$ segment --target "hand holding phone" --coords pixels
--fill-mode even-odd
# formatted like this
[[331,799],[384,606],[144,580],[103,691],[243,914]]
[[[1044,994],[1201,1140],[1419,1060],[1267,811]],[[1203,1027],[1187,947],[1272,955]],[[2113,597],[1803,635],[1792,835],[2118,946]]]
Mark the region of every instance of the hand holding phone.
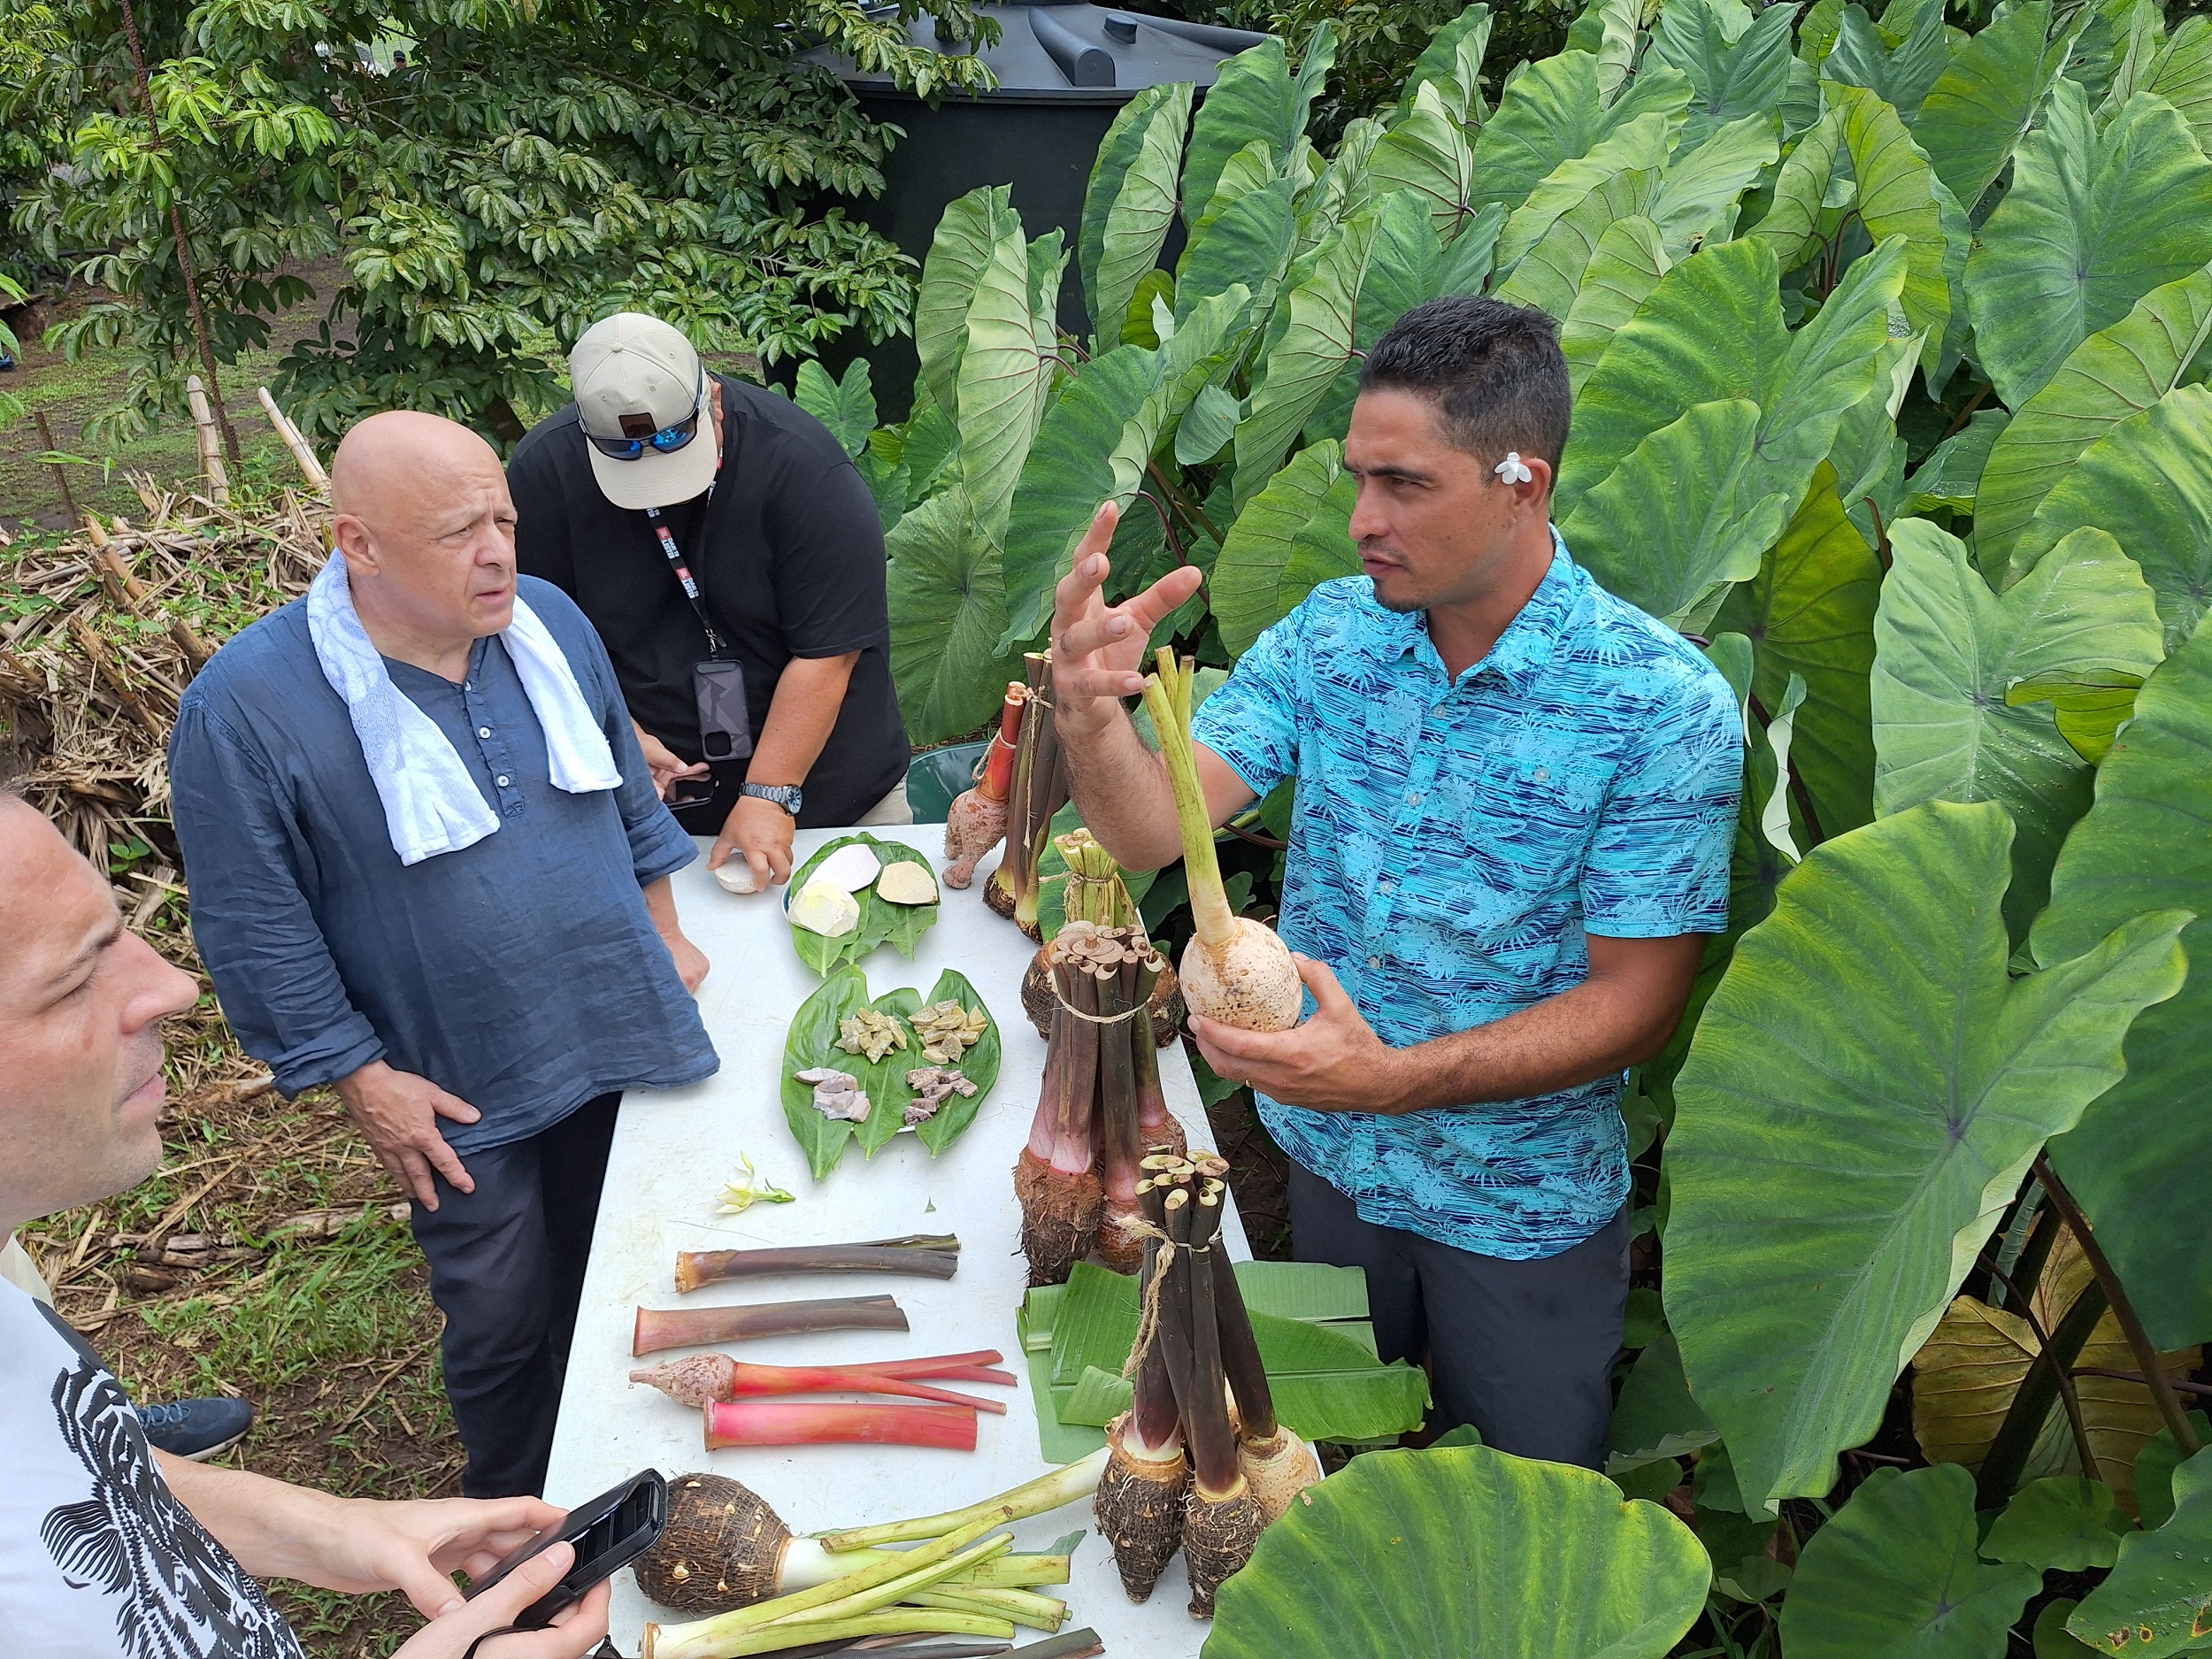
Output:
[[525,1630],[544,1629],[560,1613],[649,1548],[667,1523],[667,1494],[664,1479],[657,1470],[649,1469],[569,1511],[563,1522],[517,1549],[470,1586],[465,1595],[473,1601],[559,1542],[574,1546],[572,1563],[545,1594],[525,1607],[511,1622]]
[[606,1636],[611,1587],[603,1582],[595,1586],[549,1628],[517,1630],[518,1618],[533,1602],[556,1589],[576,1563],[572,1545],[557,1540],[516,1569],[488,1594],[454,1605],[397,1649],[392,1659],[588,1659]]

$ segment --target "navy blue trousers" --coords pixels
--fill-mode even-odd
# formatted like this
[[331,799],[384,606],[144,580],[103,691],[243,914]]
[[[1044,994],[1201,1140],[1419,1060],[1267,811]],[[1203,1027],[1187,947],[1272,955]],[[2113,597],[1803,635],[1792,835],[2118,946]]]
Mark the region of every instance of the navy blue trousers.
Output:
[[412,1209],[411,1229],[430,1265],[432,1298],[447,1319],[441,1344],[446,1389],[466,1455],[463,1494],[481,1498],[541,1494],[565,1370],[620,1094],[595,1097],[534,1137],[461,1156],[474,1182],[474,1193],[463,1194],[437,1176],[438,1210]]
[[1517,1455],[1601,1469],[1607,1455],[1611,1404],[1609,1377],[1620,1349],[1629,1282],[1627,1208],[1590,1238],[1551,1257],[1523,1262],[1486,1256],[1360,1218],[1352,1202],[1329,1183],[1293,1163],[1288,1174],[1294,1251],[1297,1260],[1364,1268],[1379,1357],[1431,1365],[1433,1400],[1428,1425],[1438,1432],[1471,1424],[1487,1445]]

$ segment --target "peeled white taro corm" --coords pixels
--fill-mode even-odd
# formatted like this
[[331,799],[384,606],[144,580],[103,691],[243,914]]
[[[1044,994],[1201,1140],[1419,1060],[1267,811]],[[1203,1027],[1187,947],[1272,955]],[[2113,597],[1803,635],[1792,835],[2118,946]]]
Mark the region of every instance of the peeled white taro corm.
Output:
[[849,894],[859,892],[876,881],[883,865],[873,850],[867,845],[856,842],[836,849],[818,864],[809,879],[809,886],[823,882]]
[[788,916],[792,924],[826,937],[838,937],[857,931],[860,918],[859,903],[851,893],[818,876],[809,881],[789,902]]
[[749,860],[741,856],[733,856],[712,872],[718,884],[728,892],[740,895],[749,895],[760,891],[759,883]]
[[880,900],[904,906],[918,907],[937,902],[939,896],[937,883],[926,866],[909,860],[902,860],[886,864],[876,882],[875,893]]

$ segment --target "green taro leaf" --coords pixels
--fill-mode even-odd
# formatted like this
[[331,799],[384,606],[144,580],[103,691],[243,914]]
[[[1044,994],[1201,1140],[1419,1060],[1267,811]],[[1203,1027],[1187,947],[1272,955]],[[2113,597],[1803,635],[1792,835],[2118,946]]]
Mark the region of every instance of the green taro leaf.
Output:
[[1689,1394],[1678,1345],[1671,1332],[1662,1330],[1645,1348],[1622,1385],[1612,1420],[1607,1473],[1617,1476],[1646,1463],[1686,1455],[1715,1441],[1718,1435]]
[[1194,238],[1179,265],[1173,299],[1174,313],[1179,326],[1204,301],[1240,284],[1255,296],[1255,313],[1264,316],[1288,266],[1295,239],[1294,181],[1283,178],[1240,197]]
[[[1900,1370],[1933,1328],[2046,1139],[2072,1127],[2087,1104],[2121,1076],[2121,1041],[2139,1009],[2172,995],[2182,976],[2178,911],[2133,917],[2077,957],[2012,980],[2001,910],[2012,831],[2000,807],[1934,803],[1826,841],[1781,882],[1772,915],[1745,934],[1704,1011],[1675,1088],[1664,1302],[1695,1397],[1724,1437],[1747,1506],[1755,1517],[1786,1496],[1826,1494],[1836,1482],[1838,1454],[1873,1434]],[[1971,1479],[1962,1474],[1968,1546],[1971,1549]]]
[[1448,112],[1462,125],[1468,125],[1471,113],[1479,117],[1479,76],[1494,22],[1489,8],[1479,0],[1434,33],[1417,60],[1400,95],[1403,107],[1409,108],[1422,84],[1439,80],[1451,83],[1439,89],[1445,93]]
[[2170,652],[2195,633],[2212,590],[2212,391],[2201,385],[2183,387],[2145,411],[2122,420],[2084,453],[2040,504],[2010,554],[2012,570],[2029,569],[2050,548],[2079,527],[2094,525],[2108,530],[2140,567],[2154,592]]
[[[2183,936],[2193,969],[2181,995],[2139,1018],[2127,1037],[2127,1077],[2085,1113],[2080,1128],[2053,1143],[2054,1166],[2083,1205],[2155,1344],[2165,1352],[2212,1337],[2212,1234],[2202,1225],[2205,1169],[2212,1166],[2212,1077],[2204,1065],[2204,1036],[2212,1017],[2212,919],[2198,920]],[[2039,963],[2070,955],[2098,929],[2154,908],[2176,907],[2212,918],[2212,630],[2201,630],[2147,678],[2136,699],[2134,716],[2098,771],[2094,804],[2068,838],[2053,874],[2051,905],[2037,921],[2030,943]]]
[[1220,215],[1245,196],[1283,177],[1296,189],[1302,181],[1286,174],[1269,140],[1255,139],[1230,157],[1218,178],[1212,195],[1191,233],[1194,238],[1202,234]]
[[1087,196],[1079,242],[1080,268],[1094,326],[1105,344],[1111,345],[1140,279],[1155,267],[1177,211],[1177,182],[1185,136],[1189,127],[1193,88],[1187,81],[1147,87],[1121,109],[1102,143]]
[[918,376],[937,407],[949,413],[956,410],[956,374],[968,342],[967,318],[979,280],[1010,221],[1019,226],[1009,205],[1010,186],[980,187],[948,205],[939,222],[925,261],[916,304],[915,338],[919,364]]
[[[938,918],[939,902],[918,906],[895,905],[878,898],[872,885],[855,895],[861,912],[857,930],[832,939],[794,926],[791,930],[797,955],[818,973],[826,976],[841,964],[858,962],[887,941],[910,960],[920,936]],[[881,863],[912,862],[936,874],[926,856],[902,842],[880,839],[864,832],[829,841],[795,871],[786,893],[786,902],[802,888],[823,859],[839,848],[857,843],[872,847]]]
[[2132,97],[2100,134],[2093,124],[2085,91],[2063,78],[2052,88],[2042,126],[2016,147],[2012,185],[1980,231],[1969,260],[1967,294],[1982,365],[2006,406],[2019,411],[2087,336],[2120,321],[2147,292],[2200,270],[2212,257],[2212,169],[2173,106],[2147,93]]
[[[2173,1475],[2184,1460],[2170,1427],[2161,1429],[2137,1454],[2132,1471],[2142,1525],[2148,1531],[2162,1527],[2174,1512]],[[2212,1438],[2212,1418],[2200,1409],[2188,1410],[2187,1417],[2200,1444]]]
[[1609,229],[1629,218],[1644,215],[1659,187],[1656,168],[1622,170],[1603,180],[1548,224],[1539,241],[1513,265],[1510,276],[1494,289],[1494,296],[1509,303],[1539,306],[1563,323],[1570,314],[1597,249]]
[[1202,1659],[1333,1659],[1386,1655],[1401,1659],[1660,1659],[1702,1610],[1711,1565],[1691,1532],[1660,1505],[1624,1501],[1610,1481],[1591,1471],[1509,1456],[1483,1446],[1371,1452],[1311,1489],[1262,1535],[1249,1563],[1223,1584]]
[[1344,437],[1358,389],[1359,365],[1384,332],[1408,311],[1439,294],[1445,253],[1421,199],[1410,191],[1394,189],[1379,200],[1380,219],[1356,304],[1353,360],[1348,362],[1307,420],[1304,429],[1308,440]]
[[1991,1528],[1978,1552],[1990,1561],[2022,1563],[2039,1572],[2055,1569],[2070,1571],[2112,1567],[2118,1553],[2120,1534],[2134,1530],[2111,1488],[2102,1482],[2078,1478],[2053,1477],[2034,1480],[2014,1496]]
[[1876,513],[1883,524],[1901,516],[1896,506],[1904,491],[1903,477],[1909,445],[1896,431],[1896,415],[1910,387],[1922,342],[1915,336],[1893,334],[1876,348],[1878,356],[1872,386],[1862,398],[1844,411],[1827,459],[1839,472],[1839,494],[1863,534],[1876,537]]
[[2212,19],[2193,15],[2177,27],[2157,59],[2145,90],[2169,100],[2189,124],[2200,147],[2212,151]]
[[[1505,220],[1494,253],[1498,270],[1511,273],[1562,216],[1621,174],[1634,175],[1612,194],[1628,211],[1643,211],[1651,204],[1657,175],[1672,150],[1680,116],[1653,111],[1613,131],[1587,155],[1563,161]],[[1602,225],[1590,229],[1585,245],[1593,244]],[[1647,178],[1651,182],[1640,188],[1640,180]]]
[[2172,1517],[2155,1532],[2134,1533],[2120,1541],[2117,1565],[2067,1619],[2066,1630],[2100,1653],[2130,1655],[2132,1659],[2165,1659],[2166,1655],[2200,1650],[2203,1639],[2212,1635],[2212,1451],[2200,1451],[2174,1472]]
[[833,380],[818,361],[802,362],[796,372],[794,401],[831,431],[849,457],[858,457],[868,446],[870,432],[876,426],[877,408],[871,384],[870,367],[866,358],[856,358],[848,367],[842,381]]
[[1220,175],[1232,156],[1255,140],[1267,141],[1279,162],[1287,158],[1304,127],[1304,111],[1289,73],[1283,42],[1273,36],[1225,61],[1192,121],[1189,149],[1180,184],[1186,223],[1194,223],[1210,200]]
[[2096,765],[2109,752],[2121,725],[2131,717],[2143,677],[2118,671],[2030,677],[2008,687],[2005,699],[2012,707],[2047,702],[2052,704],[2059,733],[2085,761]]
[[1946,66],[1948,50],[1942,5],[1923,6],[1909,35],[1893,45],[1884,37],[1890,32],[1874,24],[1862,7],[1853,3],[1842,7],[1835,45],[1820,65],[1824,78],[1870,88],[1894,109],[1909,127]]
[[1994,180],[2033,122],[2066,58],[2065,41],[2047,42],[2051,16],[2050,0],[2028,0],[1973,35],[1951,58],[1928,93],[1915,124],[1915,134],[1940,180],[1970,211]]
[[1756,478],[1762,488],[1785,492],[1793,503],[1800,499],[1816,465],[1829,456],[1844,415],[1877,388],[1886,368],[1885,349],[1895,339],[1893,312],[1909,277],[1909,248],[1902,236],[1891,236],[1852,265],[1815,318],[1789,335],[1786,354],[1768,384],[1756,443]]
[[1599,236],[1563,322],[1559,338],[1574,393],[1578,397],[1617,330],[1633,317],[1672,265],[1662,244],[1658,226],[1647,216],[1632,214],[1608,226]]
[[1648,65],[1673,66],[1687,75],[1692,94],[1681,142],[1686,149],[1701,145],[1716,129],[1748,116],[1768,114],[1779,110],[1788,84],[1794,5],[1770,5],[1755,13],[1724,0],[1676,0],[1662,9],[1647,55]]
[[1356,481],[1341,466],[1341,446],[1332,440],[1302,449],[1247,507],[1228,533],[1210,580],[1212,608],[1227,649],[1240,656],[1322,581],[1359,573],[1361,566],[1348,537],[1348,521],[1356,500]]
[[[1978,487],[1994,446],[2013,417],[2002,410],[1976,410],[1964,428],[1941,442],[1925,457],[1912,476],[1909,511],[1924,514],[1941,506],[1960,513],[1974,513],[1978,504]],[[1978,521],[1977,554],[1980,553]]]
[[1576,400],[1570,439],[1555,494],[1554,518],[1565,522],[1589,488],[1601,482],[1651,433],[1671,423],[1698,403],[1738,398],[1760,402],[1790,343],[1782,324],[1772,251],[1763,243],[1742,240],[1701,250],[1667,271],[1641,308],[1617,331]]
[[1759,491],[1754,442],[1760,420],[1759,406],[1746,398],[1701,403],[1649,436],[1601,484],[1585,495],[1561,533],[1578,558],[1606,588],[1678,628],[1693,614],[1709,616],[1719,590],[1758,573],[1763,557],[1792,516],[1794,496]]
[[996,645],[1006,622],[1001,555],[974,526],[964,492],[956,486],[903,515],[886,538],[892,671],[909,736],[917,744],[947,741],[977,729],[1002,701],[1006,681],[1021,674],[1018,651],[1001,655]]
[[1453,237],[1477,204],[1470,204],[1473,165],[1463,128],[1452,119],[1434,82],[1417,92],[1411,109],[1378,142],[1368,161],[1368,176],[1377,195],[1397,189],[1411,190],[1425,201],[1440,239]]
[[[979,1091],[973,1098],[950,1097],[932,1118],[916,1128],[916,1137],[935,1157],[970,1125],[997,1080],[1002,1060],[1002,1037],[994,1016],[974,1045],[964,1053],[959,1068]],[[971,1011],[991,1013],[971,982],[957,971],[948,969],[941,973],[929,993],[917,1006],[930,1006],[947,1000],[956,1000]],[[914,1064],[929,1064],[918,1058]]]
[[1830,108],[1800,137],[1783,160],[1768,211],[1747,234],[1773,246],[1780,272],[1793,272],[1826,245],[1818,234],[1824,202],[1834,175],[1836,160],[1842,145],[1844,121],[1840,108]]
[[1173,451],[1179,465],[1194,467],[1211,461],[1228,444],[1243,413],[1241,403],[1220,386],[1210,384],[1202,388],[1177,429]]
[[2007,582],[2011,549],[2045,498],[2086,449],[2122,421],[2155,403],[2174,389],[2212,333],[2212,266],[2144,294],[2123,319],[2085,338],[2018,411],[1988,453],[1973,499],[1976,560],[1985,575],[2001,588]]
[[[1018,220],[1009,216],[977,280],[966,319],[967,343],[956,373],[956,401],[961,433],[960,472],[978,528],[995,543],[1003,536],[1013,490],[1036,431],[1050,365],[1039,349],[1034,295],[1040,286],[1056,289],[1056,282],[1040,284]],[[1040,239],[1040,246],[1057,239],[1056,230]]]
[[1240,510],[1269,480],[1285,452],[1351,357],[1356,334],[1356,300],[1383,214],[1379,204],[1363,208],[1340,225],[1317,255],[1311,274],[1289,291],[1285,332],[1263,348],[1263,378],[1251,391],[1247,416],[1235,433],[1235,498]]
[[795,1080],[795,1072],[826,1064],[859,1075],[856,1069],[824,1057],[833,1053],[852,1060],[834,1048],[841,1020],[869,1005],[865,977],[857,968],[847,966],[831,972],[822,986],[799,1006],[789,1025],[784,1053],[780,1094],[787,1124],[808,1158],[814,1179],[822,1180],[835,1166],[856,1130],[850,1122],[830,1119],[812,1105],[812,1087]]
[[1824,90],[1829,107],[1843,112],[1841,146],[1848,153],[1857,183],[1857,211],[1868,234],[1878,244],[1894,234],[1906,238],[1908,268],[1900,300],[1909,332],[1927,331],[1921,361],[1930,370],[1938,363],[1955,302],[1946,265],[1950,256],[1935,176],[1896,111],[1870,89],[1830,82]]
[[1599,97],[1598,63],[1591,53],[1571,50],[1542,61],[1520,65],[1507,77],[1496,112],[1484,125],[1474,151],[1471,204],[1479,207],[1496,201],[1511,210],[1564,160],[1586,155],[1609,134],[1647,112],[1673,113],[1689,103],[1689,78],[1668,66],[1646,67],[1608,107]]
[[1990,1565],[1977,1559],[1973,1478],[1957,1464],[1940,1464],[1912,1471],[1878,1469],[1804,1546],[1779,1617],[1781,1642],[1792,1659],[1985,1659],[2006,1651],[2006,1633],[2041,1584],[2038,1571],[2023,1564]]
[[870,1095],[871,1111],[855,1129],[864,1156],[870,1158],[897,1134],[903,1124],[904,1110],[915,1094],[905,1083],[905,1072],[922,1063],[910,1028],[910,1018],[922,1005],[918,993],[910,987],[900,987],[872,1000],[868,1006],[876,1012],[898,1019],[910,1044],[906,1049],[891,1048],[881,1060],[870,1062],[864,1056],[836,1049],[831,1056],[817,1064],[835,1064],[859,1076],[862,1088]]
[[1567,48],[1588,52],[1598,60],[1597,82],[1601,100],[1609,104],[1634,67],[1642,10],[1640,0],[1589,0],[1567,33]]
[[1678,147],[1668,165],[1648,213],[1662,228],[1669,252],[1684,255],[1700,242],[1726,240],[1733,232],[1739,198],[1779,156],[1774,117],[1760,112],[1716,128],[1697,148]]
[[2007,914],[2016,933],[2023,933],[2047,895],[2048,873],[2067,829],[2087,806],[2090,773],[2045,708],[2008,706],[2007,688],[2031,677],[2115,670],[2145,675],[2162,656],[2157,610],[2139,572],[2110,536],[2091,526],[2076,531],[2002,597],[1993,595],[1970,563],[1964,544],[1924,519],[1905,519],[1892,527],[1893,567],[1883,585],[1870,693],[1877,762],[1874,804],[1884,816],[1932,800],[1998,802],[2016,826]]

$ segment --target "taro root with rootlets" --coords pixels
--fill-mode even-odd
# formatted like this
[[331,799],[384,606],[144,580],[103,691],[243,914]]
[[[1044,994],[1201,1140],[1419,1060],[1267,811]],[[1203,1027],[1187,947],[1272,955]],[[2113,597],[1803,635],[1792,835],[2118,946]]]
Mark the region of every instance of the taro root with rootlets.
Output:
[[1191,727],[1194,664],[1162,647],[1157,655],[1157,672],[1147,680],[1143,695],[1160,741],[1177,808],[1194,933],[1181,959],[1181,992],[1189,1012],[1241,1029],[1263,1033],[1286,1030],[1299,1023],[1304,989],[1296,964],[1278,933],[1260,922],[1236,915],[1227,902],[1215,845],[1213,827],[1198,777]]
[[1022,682],[1008,683],[999,726],[988,749],[976,784],[954,800],[949,810],[943,848],[949,863],[943,875],[945,885],[962,890],[971,886],[977,863],[1004,838],[1008,815],[1008,800],[1012,787],[1017,745],[1029,690]]
[[1064,927],[1042,951],[1054,1001],[1043,1082],[1030,1138],[1015,1167],[1015,1188],[1024,1214],[1023,1243],[1033,1286],[1063,1282],[1077,1259],[1089,1253],[1119,1271],[1134,1271],[1141,1256],[1134,1220],[1140,1158],[1148,1144],[1179,1144],[1182,1132],[1166,1109],[1147,1005],[1165,963],[1137,926],[1102,928],[1077,921]]
[[1114,1551],[1118,1571],[1132,1601],[1148,1601],[1167,1563],[1180,1547],[1190,1474],[1164,1343],[1156,1335],[1167,1287],[1161,1275],[1161,1245],[1167,1236],[1166,1201],[1181,1161],[1164,1152],[1148,1156],[1139,1187],[1139,1204],[1148,1226],[1141,1279],[1141,1307],[1147,1310],[1132,1357],[1134,1397],[1131,1409],[1111,1425],[1108,1433],[1109,1459],[1094,1503],[1099,1530]]

